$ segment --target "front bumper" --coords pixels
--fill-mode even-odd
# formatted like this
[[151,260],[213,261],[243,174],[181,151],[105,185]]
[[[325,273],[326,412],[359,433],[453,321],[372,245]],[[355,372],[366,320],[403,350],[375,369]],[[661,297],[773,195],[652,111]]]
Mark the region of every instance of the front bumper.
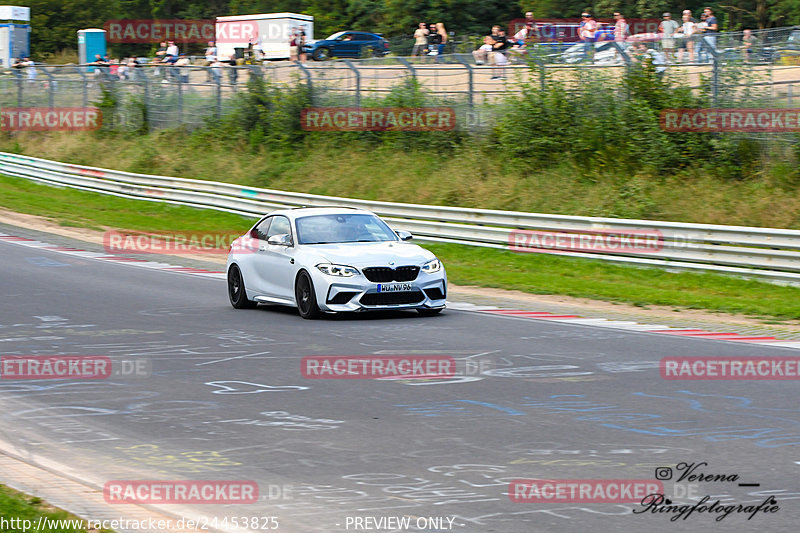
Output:
[[415,281],[408,282],[412,290],[399,292],[378,292],[379,284],[368,280],[362,275],[345,278],[339,278],[319,273],[313,273],[312,277],[315,286],[318,306],[322,311],[335,312],[352,312],[369,310],[414,309],[431,309],[444,308],[446,303],[447,285],[446,275],[443,271],[433,274],[420,273]]

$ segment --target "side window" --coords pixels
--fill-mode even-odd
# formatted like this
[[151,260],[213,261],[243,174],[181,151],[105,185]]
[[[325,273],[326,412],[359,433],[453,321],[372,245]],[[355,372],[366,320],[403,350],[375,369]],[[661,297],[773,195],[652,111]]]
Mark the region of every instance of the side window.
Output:
[[285,234],[289,234],[291,237],[291,232],[289,220],[283,216],[275,216],[272,223],[269,228],[267,234],[267,238],[277,235]]
[[260,240],[267,240],[267,233],[271,223],[274,217],[268,217],[259,223],[255,228],[257,235]]

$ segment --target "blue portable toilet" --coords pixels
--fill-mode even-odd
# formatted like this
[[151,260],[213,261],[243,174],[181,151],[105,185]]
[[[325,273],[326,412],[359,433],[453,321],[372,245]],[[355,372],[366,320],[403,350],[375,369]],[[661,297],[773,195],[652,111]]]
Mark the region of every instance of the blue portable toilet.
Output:
[[[98,54],[105,56],[107,52],[106,45],[106,30],[100,29],[84,29],[78,31],[78,45],[79,61],[81,65],[95,61],[95,55]],[[88,72],[94,72],[95,67],[88,67]]]
[[26,7],[12,6],[0,5],[0,68],[6,68],[10,66],[15,58],[20,58],[30,55],[30,8]]

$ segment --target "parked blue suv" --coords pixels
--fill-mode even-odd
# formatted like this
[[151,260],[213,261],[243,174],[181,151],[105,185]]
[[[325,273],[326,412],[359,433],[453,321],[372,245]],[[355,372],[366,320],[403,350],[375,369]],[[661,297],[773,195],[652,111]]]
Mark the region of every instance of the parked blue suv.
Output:
[[389,42],[380,35],[366,32],[344,31],[334,34],[323,40],[304,45],[304,50],[315,60],[320,61],[335,57],[357,58],[372,57],[382,57],[389,52]]

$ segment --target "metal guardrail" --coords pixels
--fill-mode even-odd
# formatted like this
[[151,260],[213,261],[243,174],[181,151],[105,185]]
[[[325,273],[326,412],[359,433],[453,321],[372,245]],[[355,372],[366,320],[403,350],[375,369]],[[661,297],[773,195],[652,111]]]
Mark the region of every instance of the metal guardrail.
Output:
[[[228,212],[256,218],[273,209],[303,206],[343,206],[367,209],[380,215],[396,228],[410,230],[423,240],[535,252],[674,269],[728,273],[791,283],[800,283],[800,231],[781,229],[560,215],[372,201],[279,191],[211,181],[139,174],[71,164],[8,153],[0,152],[0,173],[48,184],[142,200],[157,201]],[[606,246],[599,248],[591,244],[611,234],[649,239],[650,247],[633,246],[628,249]],[[538,240],[534,248],[530,238]]]

